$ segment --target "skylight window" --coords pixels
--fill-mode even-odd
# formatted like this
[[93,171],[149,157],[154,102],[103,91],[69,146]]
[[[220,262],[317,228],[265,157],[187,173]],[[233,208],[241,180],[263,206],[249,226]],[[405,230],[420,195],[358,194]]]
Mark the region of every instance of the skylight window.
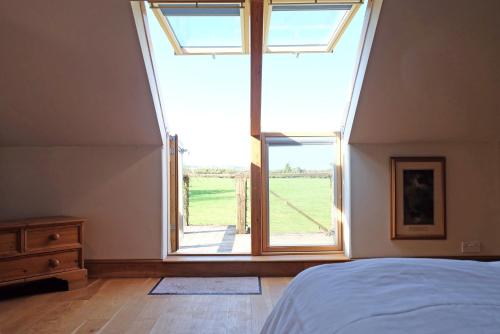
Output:
[[267,52],[326,52],[331,51],[337,38],[343,23],[349,16],[354,5],[322,4],[303,5],[283,4],[278,5],[271,5],[270,20],[267,39]]
[[245,8],[242,2],[228,3],[191,3],[152,3],[153,10],[162,27],[174,49],[175,54],[236,54],[247,53],[247,33],[248,17],[245,13]]
[[[194,54],[249,54],[249,32],[250,0],[224,0],[217,3],[217,0],[187,1],[174,0],[162,2],[150,0],[152,8],[154,12],[177,55]],[[332,52],[337,43],[362,3],[362,0],[265,0],[264,7],[264,53],[273,53]]]

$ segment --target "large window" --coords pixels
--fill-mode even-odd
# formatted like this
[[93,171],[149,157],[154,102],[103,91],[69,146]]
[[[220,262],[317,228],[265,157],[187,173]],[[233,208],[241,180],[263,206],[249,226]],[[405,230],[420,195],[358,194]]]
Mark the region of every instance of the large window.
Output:
[[355,68],[362,26],[362,15],[355,16],[356,12],[363,14],[367,8],[358,4],[320,1],[314,4],[295,3],[273,0],[268,13],[269,21],[266,44],[268,53],[263,55],[261,127],[262,133],[262,205],[263,209],[261,245],[263,252],[301,252],[334,251],[342,249],[341,235],[342,217],[340,151],[340,134],[348,102],[349,90]]
[[[188,210],[184,210],[184,232],[179,234],[180,250],[186,253],[211,252],[250,253],[341,251],[342,222],[340,136],[357,59],[366,5],[360,0],[148,0],[163,39],[169,46],[170,56],[161,55],[156,62],[170,61],[164,72],[168,85],[165,89],[167,119],[179,129],[180,141],[187,150],[180,154],[177,165],[184,166],[184,180],[178,180],[188,191],[176,193],[190,195],[177,203],[188,203]],[[183,226],[180,222],[174,229],[178,230]],[[240,239],[245,247],[237,247]]]
[[[164,101],[163,109],[169,133],[177,143],[170,150],[170,243],[169,253],[184,254],[250,254],[250,211],[245,204],[250,202],[248,172],[250,162],[249,117],[250,55],[241,54],[240,4],[223,4],[219,6],[207,4],[186,4],[180,3],[145,9],[149,15],[149,29],[154,43],[153,54],[156,63],[155,70],[161,82],[160,87]],[[175,38],[181,49],[178,53],[165,32],[165,20],[175,34]],[[210,53],[223,48],[235,52],[213,57]]]

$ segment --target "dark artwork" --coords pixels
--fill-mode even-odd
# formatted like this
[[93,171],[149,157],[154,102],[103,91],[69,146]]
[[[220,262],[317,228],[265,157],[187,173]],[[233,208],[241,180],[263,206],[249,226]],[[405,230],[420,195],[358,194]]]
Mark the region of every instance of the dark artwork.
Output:
[[404,225],[434,225],[434,170],[403,170],[404,188]]

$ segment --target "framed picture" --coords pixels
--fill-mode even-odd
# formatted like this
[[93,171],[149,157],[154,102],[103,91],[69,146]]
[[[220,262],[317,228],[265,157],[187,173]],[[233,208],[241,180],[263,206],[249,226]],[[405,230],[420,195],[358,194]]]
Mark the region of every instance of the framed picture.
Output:
[[445,181],[445,157],[391,157],[391,239],[446,239],[446,204]]

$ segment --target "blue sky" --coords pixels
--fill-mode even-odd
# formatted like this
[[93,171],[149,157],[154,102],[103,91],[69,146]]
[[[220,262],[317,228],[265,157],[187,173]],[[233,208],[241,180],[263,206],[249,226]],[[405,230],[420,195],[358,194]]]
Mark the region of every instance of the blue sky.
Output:
[[[164,106],[165,117],[170,131],[178,134],[183,145],[189,152],[185,157],[185,164],[195,166],[229,166],[248,167],[250,160],[249,131],[250,123],[250,55],[237,55],[203,56],[175,56],[172,48],[152,12],[148,11],[150,29],[153,41],[153,49]],[[315,54],[265,54],[263,58],[262,117],[262,131],[273,132],[300,131],[339,131],[346,108],[347,98],[352,82],[364,12],[364,5],[352,22],[333,53]],[[286,163],[294,153],[284,149],[287,153],[276,154],[274,159],[277,165]],[[311,166],[311,155],[301,161]],[[300,161],[295,157],[296,164],[301,165]]]
[[270,171],[281,171],[287,163],[292,167],[296,168],[298,167],[305,170],[315,170],[324,171],[332,168],[335,163],[334,154],[332,145],[304,145],[300,146],[273,146],[269,147],[269,155],[268,162]]

